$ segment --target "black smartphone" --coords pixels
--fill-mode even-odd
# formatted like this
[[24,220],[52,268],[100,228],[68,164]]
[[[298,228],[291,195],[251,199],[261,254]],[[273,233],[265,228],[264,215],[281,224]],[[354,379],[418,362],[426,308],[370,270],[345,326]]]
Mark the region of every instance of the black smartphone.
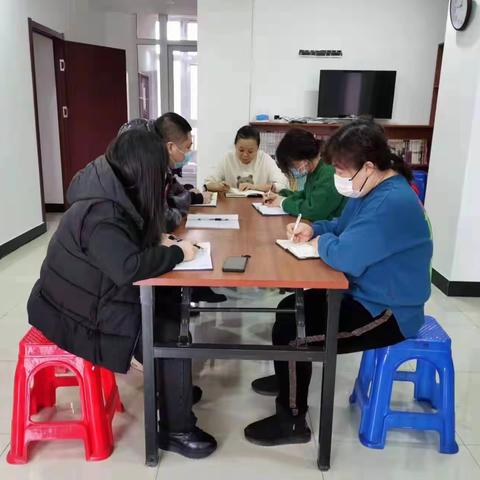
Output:
[[248,263],[249,256],[235,256],[233,257],[229,257],[224,261],[222,269],[223,272],[245,272],[247,261]]

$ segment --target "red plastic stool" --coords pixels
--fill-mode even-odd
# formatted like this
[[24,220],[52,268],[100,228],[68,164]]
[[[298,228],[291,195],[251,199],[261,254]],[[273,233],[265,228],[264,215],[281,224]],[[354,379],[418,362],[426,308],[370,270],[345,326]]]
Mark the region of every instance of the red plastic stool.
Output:
[[[11,434],[11,447],[7,457],[7,462],[13,464],[22,464],[28,462],[27,452],[28,444],[33,441],[64,439],[84,439],[86,461],[102,460],[109,457],[113,449],[112,421],[115,412],[124,411],[113,372],[94,365],[61,349],[42,335],[37,329],[31,328],[19,343],[19,355],[15,375],[13,408]],[[42,408],[55,406],[56,400],[56,388],[66,386],[79,386],[82,411],[81,420],[65,421],[33,421],[30,416],[39,412]],[[71,371],[74,375],[64,375]]]

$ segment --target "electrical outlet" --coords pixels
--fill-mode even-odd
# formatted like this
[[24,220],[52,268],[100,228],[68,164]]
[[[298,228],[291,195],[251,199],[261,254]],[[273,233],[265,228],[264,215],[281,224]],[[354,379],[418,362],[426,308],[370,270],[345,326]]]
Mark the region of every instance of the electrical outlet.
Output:
[[299,52],[299,56],[317,57],[326,58],[339,58],[343,57],[343,51],[341,50],[314,50],[300,49]]

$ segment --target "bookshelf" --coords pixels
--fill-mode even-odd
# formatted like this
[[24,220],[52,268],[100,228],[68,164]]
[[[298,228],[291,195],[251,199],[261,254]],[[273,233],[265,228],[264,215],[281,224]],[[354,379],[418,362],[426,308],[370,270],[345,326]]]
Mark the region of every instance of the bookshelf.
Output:
[[[403,157],[407,163],[409,163],[413,169],[428,170],[429,155],[432,140],[433,126],[429,125],[413,125],[391,124],[382,124],[384,129],[392,150]],[[271,155],[275,153],[276,147],[285,133],[292,128],[301,128],[310,131],[318,138],[326,139],[344,124],[326,123],[289,123],[285,121],[270,121],[268,122],[251,122],[250,125],[254,126],[260,133],[262,150]]]

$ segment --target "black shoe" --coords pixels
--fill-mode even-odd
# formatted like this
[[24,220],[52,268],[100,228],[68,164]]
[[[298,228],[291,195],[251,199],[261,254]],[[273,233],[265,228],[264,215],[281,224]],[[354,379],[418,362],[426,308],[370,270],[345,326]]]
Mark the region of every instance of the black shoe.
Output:
[[201,400],[203,393],[202,389],[199,386],[193,385],[192,392],[192,403],[193,405],[197,404]]
[[228,299],[225,295],[216,293],[209,287],[197,287],[192,290],[191,301],[197,303],[201,301],[212,303],[220,303],[224,302]]
[[283,415],[277,414],[259,421],[253,423],[247,426],[244,431],[245,437],[249,442],[263,446],[276,446],[290,444],[295,444],[308,443],[311,438],[311,432],[305,421],[305,415],[300,415],[295,417],[290,415]]
[[189,458],[197,459],[204,458],[212,454],[217,449],[217,443],[214,437],[197,427],[193,427],[192,431],[183,433],[171,433],[163,431],[159,431],[159,448],[166,451],[174,452]]
[[254,380],[251,385],[253,390],[257,393],[262,395],[271,396],[278,396],[278,384],[276,375],[271,375]]

